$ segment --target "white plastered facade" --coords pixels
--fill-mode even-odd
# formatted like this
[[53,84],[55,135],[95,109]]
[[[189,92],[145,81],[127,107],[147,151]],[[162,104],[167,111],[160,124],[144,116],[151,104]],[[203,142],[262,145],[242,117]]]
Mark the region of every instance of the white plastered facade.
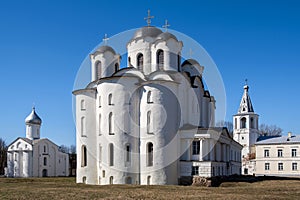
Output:
[[[181,64],[181,52],[183,44],[173,35],[167,32],[163,33],[160,29],[150,26],[139,29],[127,44],[128,59],[128,67],[121,69],[116,68],[120,63],[120,58],[111,47],[103,46],[96,50],[91,56],[92,79],[90,84],[85,88],[74,91],[76,106],[76,124],[77,166],[77,182],[80,183],[104,185],[109,184],[136,184],[147,185],[151,184],[160,185],[180,183],[181,178],[197,176],[209,177],[223,175],[239,174],[241,165],[240,156],[241,145],[234,141],[225,129],[210,128],[215,126],[215,115],[216,101],[204,87],[202,78],[203,68],[197,61],[190,59]],[[115,64],[103,66],[106,61],[101,60],[101,65],[96,65],[97,57],[104,59],[103,55],[110,55],[109,60]],[[207,155],[216,143],[220,146],[214,158]],[[99,77],[94,74],[100,70],[96,66],[100,66],[108,72],[105,76],[103,71]],[[196,146],[195,153],[199,156],[193,156],[193,140]],[[206,142],[200,143],[200,138]],[[210,141],[211,146],[207,146]]]

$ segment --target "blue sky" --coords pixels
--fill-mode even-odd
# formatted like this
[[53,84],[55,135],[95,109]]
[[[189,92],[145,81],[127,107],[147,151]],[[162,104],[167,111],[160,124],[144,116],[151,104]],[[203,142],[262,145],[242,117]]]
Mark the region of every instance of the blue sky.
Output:
[[260,123],[273,124],[283,128],[285,133],[289,131],[300,134],[299,116],[300,106],[299,80],[300,64],[299,48],[300,44],[300,3],[296,1],[261,1],[251,0],[235,1],[231,0],[221,1],[212,0],[208,1],[194,0],[179,1],[143,0],[120,1],[74,0],[18,0],[14,1],[2,0],[0,6],[0,86],[1,93],[0,104],[1,113],[0,118],[0,136],[10,143],[17,137],[25,135],[25,128],[24,119],[30,112],[34,103],[37,111],[43,121],[41,137],[48,137],[59,145],[64,144],[68,145],[75,144],[75,128],[72,112],[72,93],[75,77],[81,63],[91,50],[101,42],[104,34],[114,35],[127,30],[140,27],[146,25],[144,18],[149,8],[155,17],[152,21],[153,25],[161,27],[165,19],[168,19],[172,29],[184,33],[199,42],[206,50],[216,63],[224,81],[227,97],[227,120],[232,120],[232,115],[237,112],[243,90],[244,79],[249,78],[250,92],[255,111],[260,115]]

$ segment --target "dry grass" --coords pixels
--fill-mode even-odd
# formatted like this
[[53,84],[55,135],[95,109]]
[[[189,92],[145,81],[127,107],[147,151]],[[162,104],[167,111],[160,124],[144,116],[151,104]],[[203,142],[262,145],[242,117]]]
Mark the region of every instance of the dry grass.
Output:
[[83,199],[232,199],[300,199],[300,180],[287,180],[265,181],[253,183],[223,183],[219,188],[210,188],[179,186],[145,186],[123,185],[101,186],[93,186],[80,184],[76,184],[74,178],[46,178],[22,179],[0,178],[0,199]]

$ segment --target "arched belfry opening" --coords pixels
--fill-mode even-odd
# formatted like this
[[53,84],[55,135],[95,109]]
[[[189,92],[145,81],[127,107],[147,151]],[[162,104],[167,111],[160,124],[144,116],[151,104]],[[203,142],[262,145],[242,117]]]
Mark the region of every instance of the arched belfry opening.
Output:
[[156,60],[158,68],[158,69],[163,70],[164,64],[164,51],[160,49],[159,49],[156,54]]
[[241,123],[240,121],[241,127],[239,128],[243,129],[247,128],[246,123],[247,123],[247,119],[244,117],[242,118],[241,119]]
[[144,61],[144,57],[142,53],[139,53],[137,56],[137,69],[142,71],[143,69]]

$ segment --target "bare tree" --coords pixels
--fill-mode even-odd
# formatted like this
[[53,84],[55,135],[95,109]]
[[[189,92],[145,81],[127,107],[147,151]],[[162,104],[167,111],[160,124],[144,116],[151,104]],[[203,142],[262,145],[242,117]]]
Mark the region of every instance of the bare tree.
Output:
[[69,153],[70,152],[70,148],[69,147],[65,145],[61,145],[60,148],[61,152],[65,153]]
[[227,128],[229,133],[232,134],[233,134],[233,126],[232,122],[226,121],[220,121],[216,123],[216,126],[219,127],[226,127]]
[[283,131],[283,129],[280,129],[282,128],[275,126],[277,125],[271,125],[261,124],[259,128],[259,129],[261,135],[270,136],[281,136]]
[[1,138],[0,139],[0,175],[3,175],[5,171],[4,170],[5,166],[6,168],[7,158],[7,146],[5,141]]
[[71,145],[70,147],[65,145],[61,145],[60,148],[61,151],[65,153],[74,154],[76,154],[76,146],[75,145]]
[[71,145],[70,148],[70,154],[76,154],[76,146],[75,145]]

